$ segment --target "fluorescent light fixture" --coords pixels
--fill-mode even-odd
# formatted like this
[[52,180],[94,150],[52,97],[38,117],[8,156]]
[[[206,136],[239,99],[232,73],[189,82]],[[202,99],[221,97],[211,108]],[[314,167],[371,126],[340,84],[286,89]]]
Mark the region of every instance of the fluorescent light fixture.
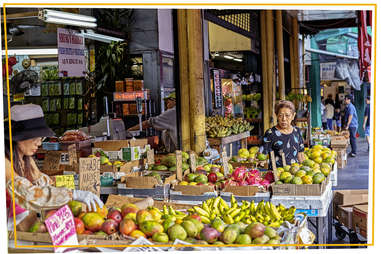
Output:
[[72,13],[65,12],[52,10],[46,9],[44,9],[43,12],[44,17],[51,17],[64,19],[68,19],[72,20],[90,22],[94,23],[96,22],[96,18],[89,16]]
[[63,19],[54,17],[44,17],[43,20],[44,21],[47,23],[51,23],[58,24],[68,25],[81,27],[85,27],[94,28],[98,26],[96,25],[98,24],[89,22],[72,20],[67,19]]
[[82,34],[84,38],[93,40],[100,41],[106,43],[110,43],[114,41],[123,41],[125,40],[120,38],[104,35],[95,33],[91,30],[85,30],[87,31],[81,30],[81,36]]
[[68,25],[82,27],[94,28],[97,27],[96,20],[94,17],[77,14],[51,10],[45,9],[41,11],[40,10],[38,17],[45,22],[49,23]]
[[233,60],[238,62],[242,62],[243,60],[239,58],[234,58]]
[[[30,55],[28,56],[35,55],[57,55],[58,53],[58,49],[56,48],[50,48],[46,49],[9,49],[8,52],[8,56],[17,55],[21,56],[22,55]],[[2,55],[5,55],[5,50],[2,50]]]
[[229,59],[233,59],[235,58],[229,55],[224,55],[224,58]]

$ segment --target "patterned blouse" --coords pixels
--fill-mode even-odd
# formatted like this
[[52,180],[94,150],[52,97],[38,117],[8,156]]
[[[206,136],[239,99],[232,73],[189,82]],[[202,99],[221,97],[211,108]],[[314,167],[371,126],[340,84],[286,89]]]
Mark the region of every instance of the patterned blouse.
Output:
[[[298,153],[304,151],[304,144],[301,131],[298,127],[293,127],[293,132],[289,134],[283,134],[274,126],[266,131],[264,135],[261,150],[264,154],[268,154],[272,151],[274,151],[276,163],[277,167],[282,167],[282,159],[280,155],[280,150],[283,150],[285,157],[287,165],[291,165],[293,163],[297,163],[298,159],[297,157]],[[269,164],[271,168],[271,163],[269,163]]]
[[[20,206],[25,209],[30,210],[37,212],[41,212],[43,210],[47,210],[59,208],[71,200],[72,196],[71,190],[62,187],[60,188],[52,186],[53,182],[50,177],[43,173],[38,170],[37,166],[33,160],[31,162],[32,178],[34,179],[31,181],[14,173],[14,188],[15,202]],[[8,176],[6,186],[8,193],[12,196],[13,189],[12,188],[12,181]],[[10,161],[6,157],[5,161],[6,171],[9,173],[12,169]]]

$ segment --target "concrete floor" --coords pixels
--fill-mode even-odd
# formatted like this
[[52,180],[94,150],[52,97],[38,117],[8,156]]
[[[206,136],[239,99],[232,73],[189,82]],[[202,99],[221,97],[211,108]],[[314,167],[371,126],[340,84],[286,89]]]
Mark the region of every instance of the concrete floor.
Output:
[[[348,161],[347,166],[343,169],[338,169],[338,185],[332,188],[335,190],[352,189],[368,189],[369,179],[369,154],[367,146],[366,138],[357,138],[357,156],[353,158],[348,156]],[[330,243],[345,244],[349,244],[349,237],[347,236],[342,240],[338,240],[335,235],[335,229],[333,226],[333,241]],[[349,155],[351,149],[349,145],[347,152]],[[339,247],[332,247],[335,248],[341,248]]]

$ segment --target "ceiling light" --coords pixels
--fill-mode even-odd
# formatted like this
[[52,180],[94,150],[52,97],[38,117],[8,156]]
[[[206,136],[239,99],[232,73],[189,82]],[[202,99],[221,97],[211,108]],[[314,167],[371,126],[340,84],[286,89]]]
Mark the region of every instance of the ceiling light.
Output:
[[89,16],[72,13],[58,11],[46,9],[44,9],[43,12],[44,17],[52,17],[64,19],[68,19],[72,20],[90,22],[94,23],[96,22],[96,18]]
[[224,55],[224,58],[229,59],[233,59],[235,58],[229,55]]
[[82,34],[84,38],[89,39],[90,39],[107,43],[110,43],[114,41],[123,41],[125,40],[120,38],[104,35],[95,33],[91,30],[85,30],[87,31],[81,30],[81,34]]
[[243,60],[239,58],[234,58],[233,60],[238,62],[242,62]]
[[44,10],[40,11],[38,17],[45,22],[50,23],[68,25],[82,27],[86,27],[93,28],[97,27],[96,20],[94,17],[77,14],[70,13],[44,9]]
[[94,28],[98,26],[96,25],[98,24],[89,22],[72,20],[66,19],[57,18],[53,17],[44,17],[43,20],[44,22],[49,23],[59,24],[75,26],[82,27],[87,27]]

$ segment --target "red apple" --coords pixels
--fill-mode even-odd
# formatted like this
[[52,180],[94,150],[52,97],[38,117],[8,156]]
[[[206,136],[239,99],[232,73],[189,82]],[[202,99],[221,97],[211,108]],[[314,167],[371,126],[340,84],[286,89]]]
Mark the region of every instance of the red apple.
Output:
[[78,234],[82,234],[85,230],[85,226],[82,220],[78,218],[74,218],[75,226],[77,235]]
[[114,209],[116,210],[112,210],[108,212],[107,219],[112,219],[118,223],[120,223],[121,222],[123,218],[121,213],[118,210]]
[[56,212],[58,211],[55,209],[52,210],[50,210],[46,213],[45,218],[45,220],[49,217],[51,216]]
[[102,231],[108,234],[109,235],[114,233],[118,231],[118,223],[112,219],[107,219],[102,225]]
[[195,213],[191,215],[188,217],[193,218],[201,222],[201,217],[197,214]]
[[212,183],[215,183],[217,181],[217,177],[218,178],[216,173],[212,172],[213,173],[209,173],[208,177],[208,181]]
[[135,205],[131,204],[126,204],[121,207],[121,211],[122,217],[123,217],[129,213],[136,213],[140,210]]

